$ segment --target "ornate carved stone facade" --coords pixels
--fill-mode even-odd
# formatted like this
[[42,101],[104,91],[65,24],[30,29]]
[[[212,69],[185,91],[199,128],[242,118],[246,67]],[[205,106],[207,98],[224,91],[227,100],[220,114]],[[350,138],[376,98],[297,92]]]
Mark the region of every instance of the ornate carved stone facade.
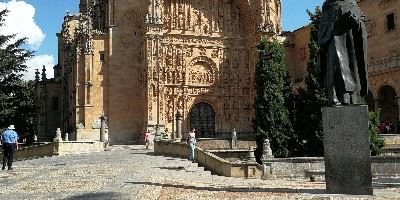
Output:
[[[183,119],[183,131],[187,132],[190,127],[200,127],[199,135],[206,137],[218,137],[225,133],[229,134],[234,127],[240,133],[252,133],[251,120],[254,113],[252,106],[254,95],[254,69],[256,61],[256,45],[263,35],[276,35],[281,33],[281,0],[206,0],[202,1],[186,0],[80,0],[80,13],[66,17],[59,38],[59,68],[60,74],[56,79],[62,80],[62,108],[63,130],[70,133],[73,140],[98,139],[99,131],[93,128],[103,110],[108,117],[109,131],[111,142],[118,143],[133,141],[141,142],[145,129],[173,132],[175,128],[175,113],[182,109]],[[214,116],[214,120],[202,120],[204,116],[194,114],[203,112],[210,116]],[[215,127],[211,131],[201,127]],[[213,126],[206,126],[205,123],[212,123]]]

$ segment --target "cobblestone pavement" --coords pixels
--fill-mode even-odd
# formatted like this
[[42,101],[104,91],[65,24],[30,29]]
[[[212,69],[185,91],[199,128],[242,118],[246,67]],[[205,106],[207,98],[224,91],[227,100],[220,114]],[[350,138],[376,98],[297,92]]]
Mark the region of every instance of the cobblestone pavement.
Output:
[[192,163],[184,159],[156,156],[142,146],[113,146],[107,151],[99,153],[41,158],[23,161],[15,162],[13,171],[0,171],[0,199],[144,199],[148,200],[155,199],[165,200],[172,199],[303,199],[400,199],[400,179],[394,178],[375,180],[374,189],[375,196],[356,196],[334,195],[325,194],[325,182],[316,182],[312,183],[305,180],[267,180],[232,178],[216,176]]

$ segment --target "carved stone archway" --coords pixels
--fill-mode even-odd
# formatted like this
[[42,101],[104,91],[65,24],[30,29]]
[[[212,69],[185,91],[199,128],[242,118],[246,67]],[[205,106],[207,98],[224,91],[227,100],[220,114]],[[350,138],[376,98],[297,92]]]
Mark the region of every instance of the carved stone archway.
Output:
[[215,137],[215,113],[213,108],[210,104],[203,102],[201,102],[196,104],[191,108],[189,116],[190,123],[190,127],[196,129],[196,131],[197,137],[202,138],[211,138]]

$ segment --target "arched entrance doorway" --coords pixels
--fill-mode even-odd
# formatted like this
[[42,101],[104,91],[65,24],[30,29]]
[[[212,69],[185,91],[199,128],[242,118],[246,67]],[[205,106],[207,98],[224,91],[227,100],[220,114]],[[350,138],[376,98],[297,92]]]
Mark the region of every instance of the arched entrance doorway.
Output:
[[189,116],[190,124],[190,128],[195,128],[196,130],[197,137],[204,138],[211,138],[215,137],[215,114],[214,110],[211,105],[208,104],[203,102],[202,102],[195,104],[192,108]]
[[398,112],[399,112],[397,103],[396,98],[396,92],[395,90],[392,86],[386,85],[379,90],[379,94],[378,98],[379,100],[379,106],[381,110],[380,117],[380,119],[388,123],[393,122],[391,123],[396,122],[398,116]]

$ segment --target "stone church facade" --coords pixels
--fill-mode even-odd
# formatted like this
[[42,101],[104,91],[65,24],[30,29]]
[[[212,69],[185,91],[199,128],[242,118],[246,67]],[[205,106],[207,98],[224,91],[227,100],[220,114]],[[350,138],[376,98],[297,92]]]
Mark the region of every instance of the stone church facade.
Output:
[[252,130],[255,67],[257,57],[256,46],[263,35],[275,36],[281,34],[281,0],[134,0],[80,0],[80,13],[66,16],[61,31],[58,35],[59,45],[59,57],[54,79],[48,80],[37,72],[36,76],[38,111],[36,133],[41,140],[49,140],[54,136],[56,127],[61,127],[64,133],[69,133],[70,140],[99,140],[100,118],[103,110],[107,117],[108,131],[111,143],[141,142],[144,131],[149,130],[153,132],[168,132],[172,138],[176,138],[176,115],[182,115],[182,131],[187,132],[191,126],[196,128],[199,136],[208,138],[223,137],[234,129],[241,134],[251,134]]

